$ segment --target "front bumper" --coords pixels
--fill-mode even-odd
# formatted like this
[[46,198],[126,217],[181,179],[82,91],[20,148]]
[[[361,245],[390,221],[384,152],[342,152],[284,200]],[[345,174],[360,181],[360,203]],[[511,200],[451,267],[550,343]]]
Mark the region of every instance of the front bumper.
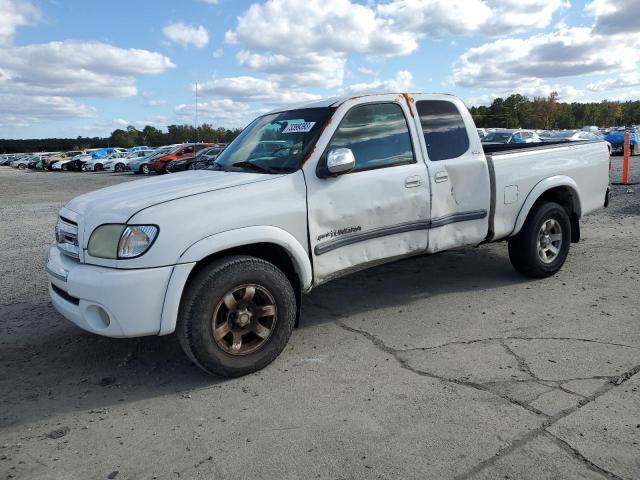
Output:
[[47,263],[47,273],[49,281],[49,293],[53,304],[58,312],[81,328],[93,333],[110,337],[133,337],[160,334],[165,296],[174,267],[170,266],[154,268],[123,270],[84,264],[64,255],[54,245],[49,248]]

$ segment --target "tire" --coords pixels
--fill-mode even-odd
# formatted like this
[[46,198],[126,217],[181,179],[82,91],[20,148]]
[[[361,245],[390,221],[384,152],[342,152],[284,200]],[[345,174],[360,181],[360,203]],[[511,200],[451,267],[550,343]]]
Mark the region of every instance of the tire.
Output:
[[[231,256],[214,262],[195,275],[185,288],[181,303],[176,332],[181,345],[187,355],[195,364],[208,373],[225,377],[237,377],[260,370],[269,364],[282,352],[290,337],[296,319],[296,297],[290,282],[281,270],[269,262],[250,256]],[[254,313],[249,321],[247,314],[243,320],[249,323],[242,327],[237,324],[243,312],[267,311],[269,304],[271,313],[259,316]],[[247,308],[243,307],[250,288],[254,290]],[[228,331],[223,338],[216,338],[214,331]],[[241,336],[241,344],[236,351],[236,336]],[[238,309],[235,311],[227,305],[234,302]],[[261,336],[256,335],[255,331],[261,331]],[[260,329],[255,325],[260,320]],[[230,294],[233,300],[227,301]]]
[[63,164],[61,168],[63,171],[67,171],[69,170],[69,166],[67,164]]
[[[516,270],[526,276],[534,278],[544,278],[556,274],[564,264],[568,255],[571,241],[571,223],[567,211],[560,205],[554,202],[543,202],[534,206],[528,216],[521,231],[515,236],[509,239],[508,248],[510,260]],[[559,238],[560,244],[556,243]]]
[[119,173],[124,171],[124,166],[121,164],[116,164],[114,168],[114,171]]
[[26,169],[26,165],[24,164],[19,164],[18,167],[19,170],[24,170]]
[[103,165],[99,163],[98,163],[94,165],[94,171],[103,171]]
[[147,164],[143,164],[140,168],[140,173],[145,174],[149,174],[150,170],[148,165]]

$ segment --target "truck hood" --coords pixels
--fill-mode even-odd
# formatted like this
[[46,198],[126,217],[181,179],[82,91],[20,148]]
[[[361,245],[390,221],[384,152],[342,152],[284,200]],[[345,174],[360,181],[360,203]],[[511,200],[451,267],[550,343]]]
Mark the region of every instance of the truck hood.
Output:
[[79,196],[70,201],[65,208],[83,216],[87,228],[106,223],[123,223],[136,213],[151,206],[185,197],[247,184],[269,180],[281,176],[267,174],[253,173],[213,171],[198,170],[127,182],[98,190]]

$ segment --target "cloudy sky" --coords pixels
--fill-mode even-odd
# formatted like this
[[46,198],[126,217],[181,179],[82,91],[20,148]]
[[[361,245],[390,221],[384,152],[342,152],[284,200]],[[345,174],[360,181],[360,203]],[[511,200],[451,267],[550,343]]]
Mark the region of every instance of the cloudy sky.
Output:
[[216,126],[242,127],[256,115],[279,106],[331,96],[379,91],[454,92],[470,104],[489,103],[493,97],[517,93],[533,96],[558,91],[562,100],[640,99],[640,0],[271,0],[263,1],[215,0],[92,1],[80,0],[0,0],[0,138],[27,138],[53,136],[108,135],[114,128],[194,122],[194,82],[199,82],[200,119]]

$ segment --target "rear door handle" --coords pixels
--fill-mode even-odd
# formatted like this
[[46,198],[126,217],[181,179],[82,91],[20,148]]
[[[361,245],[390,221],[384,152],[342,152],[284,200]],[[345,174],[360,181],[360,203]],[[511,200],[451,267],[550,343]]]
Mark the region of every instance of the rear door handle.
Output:
[[405,180],[405,187],[408,188],[416,187],[421,185],[421,177],[419,176],[410,176],[412,177],[407,177]]
[[434,177],[434,181],[437,183],[441,183],[447,181],[448,179],[448,173],[444,171],[439,171],[441,172],[437,172]]

